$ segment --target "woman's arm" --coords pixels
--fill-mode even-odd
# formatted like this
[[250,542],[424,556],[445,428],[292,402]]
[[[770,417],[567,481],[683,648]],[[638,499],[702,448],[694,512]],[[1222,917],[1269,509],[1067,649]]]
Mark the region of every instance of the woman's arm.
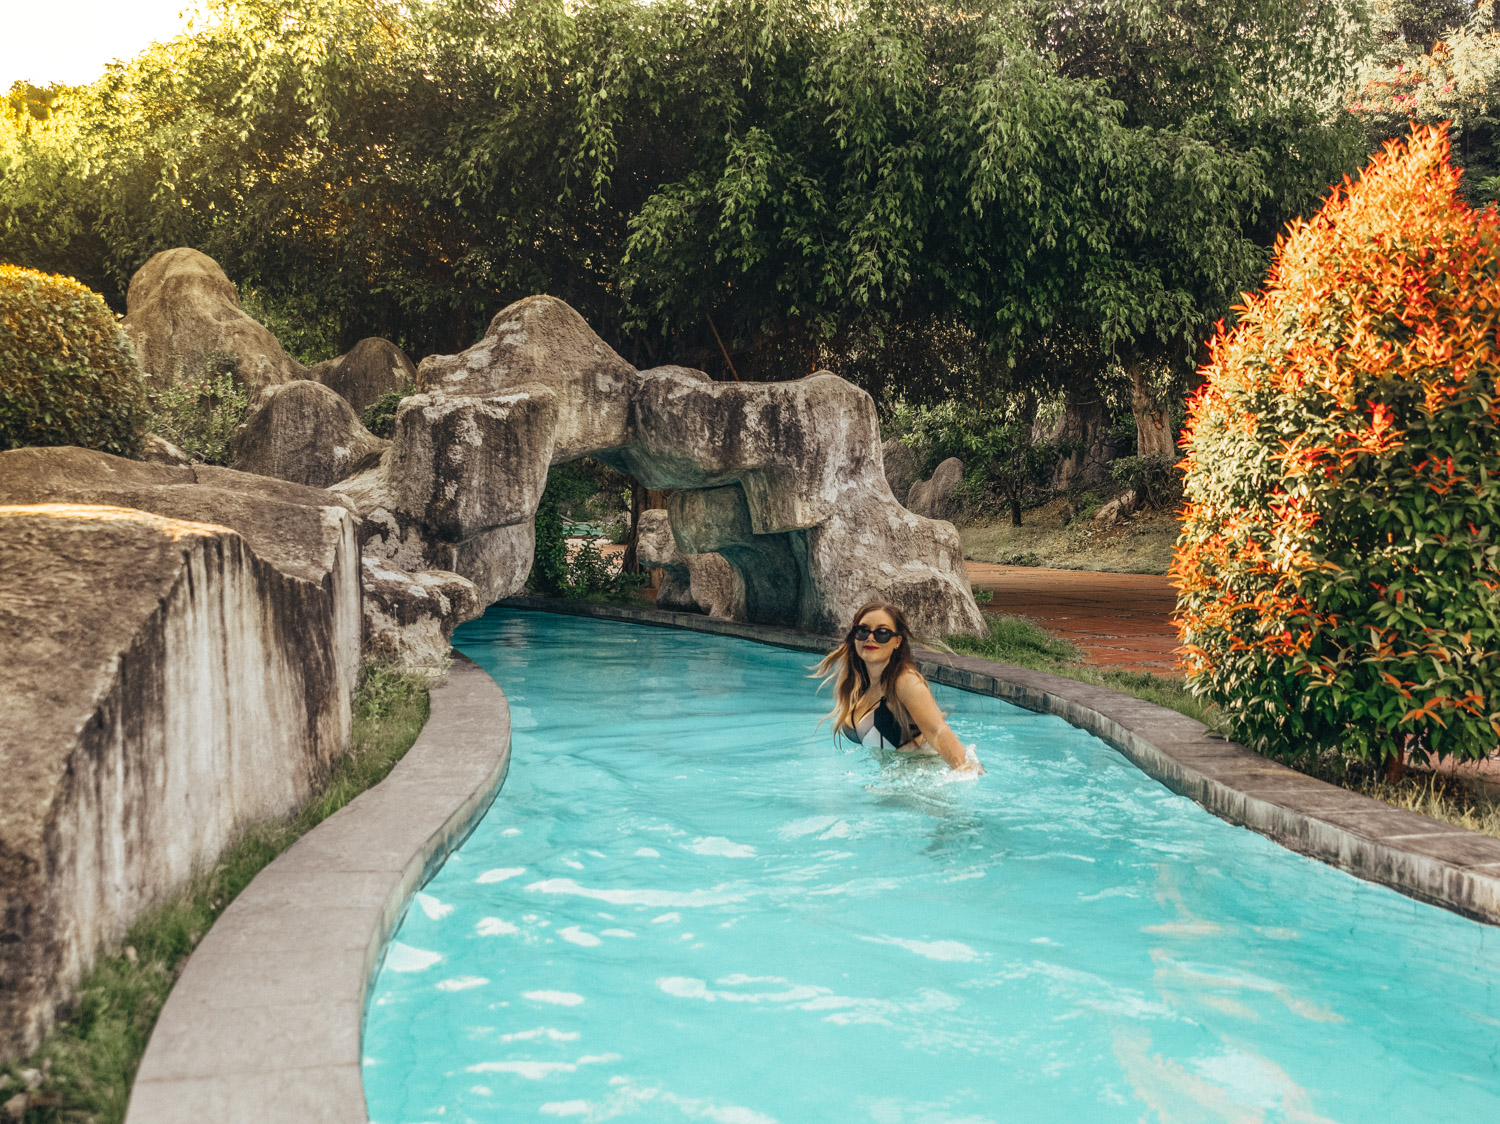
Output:
[[977,760],[970,766],[967,751],[946,722],[926,682],[918,673],[903,673],[896,684],[898,698],[912,719],[916,722],[924,737],[953,769],[960,770],[971,768],[979,772],[985,771]]

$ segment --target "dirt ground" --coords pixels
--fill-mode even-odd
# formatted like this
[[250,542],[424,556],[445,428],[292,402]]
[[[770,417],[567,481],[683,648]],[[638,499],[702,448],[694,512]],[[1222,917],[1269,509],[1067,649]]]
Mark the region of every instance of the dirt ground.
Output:
[[1008,518],[959,527],[966,558],[1003,565],[1119,573],[1166,574],[1179,528],[1173,511],[1143,512],[1106,527],[1084,518],[1064,523],[1066,498],[1060,497],[1023,513],[1023,526],[1011,527]]
[[1077,646],[1090,664],[1172,676],[1178,675],[1174,651],[1179,642],[1170,619],[1177,598],[1167,579],[1163,576],[1004,566],[969,560],[966,567],[972,586],[992,592],[992,600],[981,607],[988,612],[1024,617]]

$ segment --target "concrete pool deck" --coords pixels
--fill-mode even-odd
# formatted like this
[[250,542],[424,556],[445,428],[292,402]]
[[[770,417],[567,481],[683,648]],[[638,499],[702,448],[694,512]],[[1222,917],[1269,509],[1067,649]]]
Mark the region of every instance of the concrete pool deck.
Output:
[[[458,655],[446,685],[433,691],[431,716],[417,741],[389,777],[310,832],[264,870],[227,909],[193,955],[160,1015],[135,1083],[125,1124],[365,1123],[361,1046],[365,1005],[389,935],[399,923],[413,894],[482,817],[504,780],[510,752],[510,717],[503,692],[476,664]],[[1292,849],[1416,898],[1500,925],[1500,842],[1306,777],[1208,732],[1202,724],[1167,709],[1103,688],[978,658],[918,649],[922,669],[935,681],[1059,716],[1110,744],[1153,778],[1230,822],[1251,828]],[[641,607],[568,604],[537,598],[511,598],[504,607],[561,613],[725,635],[807,652],[827,651],[827,637]]]

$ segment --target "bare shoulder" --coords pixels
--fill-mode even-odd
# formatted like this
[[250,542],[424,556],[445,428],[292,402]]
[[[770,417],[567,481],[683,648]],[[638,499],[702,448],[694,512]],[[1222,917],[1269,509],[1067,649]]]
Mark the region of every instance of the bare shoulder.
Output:
[[898,696],[905,702],[915,698],[931,697],[930,687],[924,677],[914,668],[909,667],[902,670],[897,679],[896,686]]

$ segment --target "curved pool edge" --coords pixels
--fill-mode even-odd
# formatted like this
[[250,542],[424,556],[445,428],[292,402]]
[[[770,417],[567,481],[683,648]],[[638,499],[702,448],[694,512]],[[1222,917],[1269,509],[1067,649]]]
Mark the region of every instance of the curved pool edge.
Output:
[[[982,658],[917,649],[919,666],[931,680],[960,689],[993,696],[1032,711],[1055,715],[1103,740],[1152,778],[1228,822],[1254,830],[1286,848],[1414,898],[1489,924],[1500,924],[1500,841],[1312,778],[1213,733],[1201,723],[1173,710],[1102,687]],[[536,597],[514,597],[497,603],[503,607],[586,616],[723,635],[809,652],[825,652],[833,642],[830,637],[645,607],[562,602]]]
[[480,821],[504,782],[510,759],[510,714],[505,695],[491,677],[468,658],[456,653],[445,683],[432,691],[430,716],[416,741],[387,777],[305,835],[265,868],[227,908],[194,951],[157,1020],[132,1090],[125,1124],[230,1124],[366,1122],[361,1046],[365,1007],[390,934],[397,928],[414,893]]

